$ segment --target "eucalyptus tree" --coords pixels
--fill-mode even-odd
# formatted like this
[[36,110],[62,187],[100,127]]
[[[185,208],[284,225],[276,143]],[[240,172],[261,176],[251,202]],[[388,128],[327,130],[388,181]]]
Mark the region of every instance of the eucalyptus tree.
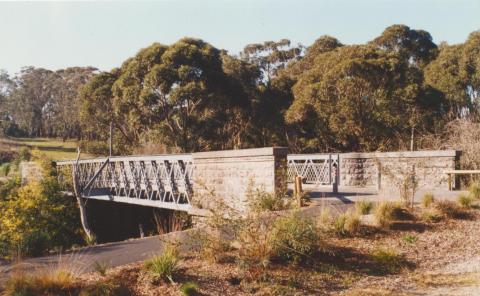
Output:
[[332,51],[328,51],[317,56],[310,70],[298,76],[298,81],[293,88],[295,99],[286,114],[286,121],[299,127],[297,141],[305,150],[328,151],[349,150],[368,151],[387,148],[395,145],[399,138],[407,137],[413,124],[420,129],[428,129],[441,118],[441,102],[432,89],[423,85],[423,78],[421,70],[412,66],[400,53],[382,50],[372,45],[341,46]]
[[425,81],[440,91],[446,98],[446,108],[451,111],[451,117],[456,118],[461,118],[470,115],[478,116],[480,109],[480,30],[470,34],[465,43],[453,45],[442,44],[437,58],[428,65],[425,70]]

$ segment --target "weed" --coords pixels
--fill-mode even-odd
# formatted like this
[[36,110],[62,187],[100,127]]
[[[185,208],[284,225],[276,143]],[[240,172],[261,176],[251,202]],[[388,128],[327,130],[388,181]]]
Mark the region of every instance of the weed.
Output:
[[357,213],[350,211],[340,215],[335,219],[334,224],[334,229],[336,234],[339,235],[355,235],[359,233],[361,229],[361,223],[359,215]]
[[187,283],[182,284],[180,288],[180,293],[181,291],[182,295],[188,296],[197,295],[198,293],[198,285],[195,283],[191,282],[187,282]]
[[99,261],[95,261],[93,265],[94,270],[100,275],[103,276],[105,276],[108,269],[108,264],[107,262]]
[[471,197],[476,199],[480,199],[480,183],[474,183],[470,185],[469,189],[469,193]]
[[464,208],[472,208],[473,198],[469,195],[462,194],[458,196],[457,201],[460,206]]
[[433,193],[429,192],[428,192],[423,195],[422,202],[423,207],[427,208],[431,206],[434,202],[434,197]]
[[144,267],[146,271],[151,275],[154,280],[168,280],[173,283],[173,276],[178,267],[178,261],[179,263],[178,254],[178,250],[174,247],[168,246],[162,254],[154,257],[144,262]]
[[403,237],[403,241],[409,244],[411,244],[415,243],[418,239],[418,237],[411,235],[406,235]]
[[370,213],[373,208],[373,202],[371,201],[364,200],[360,200],[355,203],[355,207],[357,214],[362,215],[366,215],[370,214]]
[[404,260],[402,256],[398,254],[393,250],[389,249],[379,249],[375,251],[371,256],[372,260],[376,263],[381,271],[387,273],[397,273],[404,264]]
[[312,221],[307,219],[293,214],[289,216],[280,218],[275,221],[270,238],[271,243],[273,247],[273,252],[276,257],[296,263],[304,261],[312,257],[318,248],[318,243],[320,239]]

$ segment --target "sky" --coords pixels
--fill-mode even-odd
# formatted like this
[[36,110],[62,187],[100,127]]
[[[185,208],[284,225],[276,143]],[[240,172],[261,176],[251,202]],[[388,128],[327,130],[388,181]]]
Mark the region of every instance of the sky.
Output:
[[463,42],[471,32],[480,29],[480,0],[305,0],[277,1],[257,0],[236,1],[232,0],[167,0],[163,1],[40,2],[0,2],[0,69],[5,69],[11,74],[17,73],[23,66],[43,67],[54,70],[72,66],[93,66],[102,70],[109,70],[120,65],[126,59],[134,55],[138,50],[156,42],[171,44],[184,36],[200,38],[233,54],[237,54],[246,44],[286,38],[307,46],[322,35],[332,35],[345,44],[365,43],[379,35],[388,26],[395,24],[405,24],[412,28],[427,30],[432,36],[435,43],[446,41],[451,44]]

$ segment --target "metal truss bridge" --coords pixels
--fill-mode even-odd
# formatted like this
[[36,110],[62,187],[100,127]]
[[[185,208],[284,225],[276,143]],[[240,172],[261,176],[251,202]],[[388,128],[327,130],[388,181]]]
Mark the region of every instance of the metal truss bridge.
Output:
[[[194,209],[192,205],[194,164],[191,154],[176,154],[174,155],[136,156],[100,158],[84,160],[77,161],[60,161],[56,162],[57,173],[61,184],[65,185],[67,191],[72,182],[72,169],[76,168],[76,174],[81,196],[84,198],[118,202],[190,212]],[[334,184],[339,161],[338,155],[328,154],[297,154],[287,156],[288,170],[288,181],[293,182],[295,176],[301,176],[306,182],[321,185]]]

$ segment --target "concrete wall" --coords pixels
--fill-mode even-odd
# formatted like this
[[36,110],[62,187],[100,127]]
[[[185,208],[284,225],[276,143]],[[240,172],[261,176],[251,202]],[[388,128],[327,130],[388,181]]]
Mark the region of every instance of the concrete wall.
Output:
[[381,188],[390,188],[395,187],[402,175],[408,174],[414,166],[419,185],[422,189],[435,188],[448,189],[448,179],[445,171],[457,168],[460,155],[460,151],[450,150],[444,151],[428,151],[396,152],[354,153],[340,154],[340,185],[345,186],[373,186]]
[[[241,211],[247,210],[247,200],[246,196],[249,189],[261,188],[269,192],[273,193],[282,191],[286,189],[286,169],[288,149],[281,147],[262,148],[205,152],[193,153],[194,170],[193,187],[194,195],[193,200],[193,204],[205,208],[210,208],[215,201],[215,198],[220,198],[224,201],[226,205],[232,206]],[[215,196],[210,196],[209,191],[213,191]]]

